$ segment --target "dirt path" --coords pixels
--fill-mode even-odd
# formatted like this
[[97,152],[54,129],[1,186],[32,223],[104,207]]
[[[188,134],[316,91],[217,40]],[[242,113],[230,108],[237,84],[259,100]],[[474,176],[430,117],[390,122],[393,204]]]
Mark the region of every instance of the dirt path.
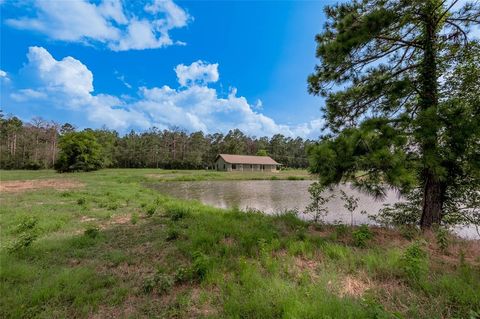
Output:
[[82,187],[85,185],[77,181],[64,179],[45,179],[43,180],[33,180],[11,181],[0,181],[0,192],[11,193],[18,193],[33,190],[48,188],[52,188],[58,190],[64,190],[74,188]]

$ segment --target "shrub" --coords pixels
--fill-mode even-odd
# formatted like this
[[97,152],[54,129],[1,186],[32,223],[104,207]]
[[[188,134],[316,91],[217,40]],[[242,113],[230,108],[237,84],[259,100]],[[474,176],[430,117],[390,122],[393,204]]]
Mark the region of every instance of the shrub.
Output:
[[20,222],[15,228],[14,233],[20,233],[31,230],[35,228],[38,222],[38,219],[34,217],[24,217]]
[[31,170],[38,170],[44,167],[38,162],[34,161],[30,161],[25,164],[24,169]]
[[35,241],[38,236],[37,232],[33,231],[28,231],[21,233],[8,249],[10,253],[16,252],[20,250],[22,250],[28,247]]
[[427,253],[423,249],[421,243],[417,241],[408,247],[404,252],[400,260],[400,264],[401,268],[407,277],[409,279],[416,283],[419,283],[427,273],[428,269]]
[[361,225],[358,229],[352,232],[353,242],[355,246],[363,248],[366,247],[367,241],[373,238],[373,234],[367,225]]

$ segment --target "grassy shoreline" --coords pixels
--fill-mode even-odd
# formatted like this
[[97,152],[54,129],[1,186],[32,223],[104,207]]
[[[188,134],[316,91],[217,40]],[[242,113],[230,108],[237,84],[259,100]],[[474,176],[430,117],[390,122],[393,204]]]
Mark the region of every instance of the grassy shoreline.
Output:
[[[116,169],[89,173],[57,174],[52,171],[0,171],[0,181],[38,180],[58,179],[78,182],[76,187],[43,188],[14,193],[0,192],[1,207],[0,212],[1,240],[0,257],[0,316],[4,318],[31,317],[129,317],[190,318],[194,317],[255,318],[473,318],[480,313],[480,243],[448,236],[448,247],[443,250],[432,236],[369,227],[372,238],[359,247],[358,240],[360,229],[341,226],[318,226],[302,221],[291,214],[273,216],[212,208],[197,202],[177,200],[143,187],[142,183],[169,180],[203,180],[242,179],[239,175],[204,171],[127,170]],[[9,248],[31,231],[37,237],[29,247],[9,252]],[[308,178],[306,171],[287,171],[275,173],[279,179]],[[36,224],[29,231],[28,222],[34,219]],[[262,178],[256,174],[243,179]]]

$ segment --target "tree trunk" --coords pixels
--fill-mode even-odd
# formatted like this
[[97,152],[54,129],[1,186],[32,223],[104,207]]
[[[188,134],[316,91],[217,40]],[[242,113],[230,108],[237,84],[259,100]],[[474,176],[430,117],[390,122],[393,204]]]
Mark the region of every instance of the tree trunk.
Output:
[[418,126],[416,134],[421,145],[422,159],[423,164],[422,175],[424,188],[423,195],[423,206],[420,227],[425,230],[440,223],[442,217],[443,195],[441,180],[438,174],[440,164],[440,157],[438,147],[438,132],[439,128],[438,113],[438,92],[437,69],[437,16],[438,5],[435,0],[425,1],[424,14],[425,18],[424,23],[424,40],[423,44],[424,54],[421,64],[420,77],[420,111],[417,118]]
[[440,224],[442,217],[442,213],[444,198],[445,190],[443,184],[434,178],[433,174],[426,177],[424,190],[423,195],[423,207],[421,219],[420,224],[423,230],[429,229],[434,226]]

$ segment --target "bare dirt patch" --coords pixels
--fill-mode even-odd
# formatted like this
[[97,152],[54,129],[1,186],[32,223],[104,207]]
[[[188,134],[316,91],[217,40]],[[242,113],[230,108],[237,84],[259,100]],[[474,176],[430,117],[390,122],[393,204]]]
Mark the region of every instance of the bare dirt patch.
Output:
[[33,190],[37,190],[47,188],[52,188],[58,190],[64,190],[86,186],[84,184],[77,181],[65,179],[45,179],[43,180],[33,180],[11,181],[0,181],[0,192],[11,193],[19,193]]
[[370,289],[373,285],[367,280],[362,279],[354,277],[355,276],[347,275],[342,281],[342,286],[339,293],[342,297],[347,295],[353,297],[358,297],[356,298],[363,296],[366,290]]

